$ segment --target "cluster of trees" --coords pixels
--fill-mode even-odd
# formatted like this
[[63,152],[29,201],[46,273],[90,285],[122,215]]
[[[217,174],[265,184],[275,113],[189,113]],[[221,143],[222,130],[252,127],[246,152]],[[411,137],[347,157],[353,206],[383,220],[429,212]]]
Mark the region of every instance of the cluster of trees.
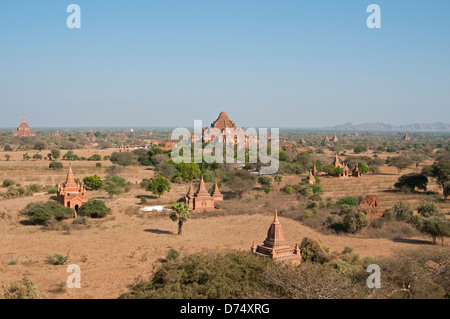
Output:
[[418,208],[418,214],[414,216],[414,211],[410,205],[401,201],[396,203],[391,210],[387,212],[383,218],[388,219],[394,218],[399,221],[403,221],[408,222],[416,226],[418,230],[427,235],[431,236],[433,243],[437,244],[437,239],[441,239],[442,246],[444,242],[444,237],[450,237],[450,221],[446,218],[445,214],[441,213],[438,205],[434,202],[426,201],[421,203]]
[[[391,257],[375,259],[368,257],[363,259],[348,247],[339,253],[331,253],[317,241],[305,237],[301,245],[302,264],[294,265],[277,262],[269,258],[259,257],[247,252],[229,252],[225,254],[195,254],[182,257],[175,249],[170,250],[165,260],[147,280],[141,278],[130,287],[128,292],[120,296],[121,299],[152,299],[167,298],[190,299],[318,299],[322,298],[333,299],[356,299],[377,298],[390,299],[394,298],[417,299],[427,298],[444,299],[448,296],[450,284],[446,262],[450,256],[448,250],[420,250],[400,253]],[[371,264],[378,264],[383,270],[383,283],[380,289],[367,289],[367,267]],[[440,269],[434,269],[426,266],[431,260],[438,265]]]
[[[45,203],[37,202],[29,203],[25,208],[20,211],[21,215],[28,217],[31,223],[38,225],[48,225],[56,223],[69,218],[74,217],[75,213],[73,209],[66,207],[55,201],[49,201]],[[88,217],[91,218],[101,218],[110,213],[111,209],[107,207],[103,201],[91,199],[89,201],[81,206],[78,212],[78,218]]]

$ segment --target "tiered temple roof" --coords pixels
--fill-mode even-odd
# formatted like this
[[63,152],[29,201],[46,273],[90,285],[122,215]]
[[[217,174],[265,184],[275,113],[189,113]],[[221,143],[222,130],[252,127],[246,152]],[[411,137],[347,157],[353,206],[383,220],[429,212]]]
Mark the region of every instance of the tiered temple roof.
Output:
[[223,200],[223,196],[220,192],[216,182],[212,195],[207,191],[205,183],[202,176],[197,192],[194,193],[192,182],[190,185],[188,192],[185,196],[185,203],[188,204],[190,209],[194,211],[198,211],[211,209],[215,209],[215,201]]
[[12,133],[14,137],[15,136],[35,136],[36,134],[36,133],[32,131],[28,124],[26,122],[25,117],[24,115],[21,123],[18,127],[17,130]]
[[278,220],[277,211],[275,211],[274,219],[268,230],[266,240],[261,245],[256,246],[254,241],[251,250],[255,255],[263,256],[278,260],[293,260],[301,262],[301,257],[300,250],[298,244],[296,246],[294,250],[288,245],[285,239],[283,230],[281,225]]
[[75,218],[78,210],[82,205],[88,201],[86,189],[83,184],[76,184],[72,169],[70,164],[65,184],[61,185],[61,184],[58,185],[57,196],[57,201],[61,204],[67,207],[71,208],[75,210]]

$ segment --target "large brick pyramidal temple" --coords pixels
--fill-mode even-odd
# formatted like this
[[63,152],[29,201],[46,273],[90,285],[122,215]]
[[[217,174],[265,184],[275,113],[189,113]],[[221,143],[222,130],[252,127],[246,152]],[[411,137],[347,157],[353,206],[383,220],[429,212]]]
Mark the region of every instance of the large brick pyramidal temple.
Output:
[[301,263],[301,257],[300,250],[298,244],[296,246],[294,250],[288,245],[285,239],[283,230],[281,225],[278,220],[277,211],[275,211],[275,216],[273,221],[268,230],[267,237],[263,244],[256,246],[254,241],[251,250],[254,254],[271,258],[284,261],[285,260],[293,260]]
[[232,128],[236,129],[236,125],[235,122],[231,121],[228,116],[227,113],[222,111],[219,115],[219,117],[211,124],[211,128],[217,128],[221,130],[223,130],[227,128]]
[[18,127],[17,130],[12,133],[13,136],[36,136],[36,133],[31,130],[25,119],[25,117],[24,115],[21,123]]

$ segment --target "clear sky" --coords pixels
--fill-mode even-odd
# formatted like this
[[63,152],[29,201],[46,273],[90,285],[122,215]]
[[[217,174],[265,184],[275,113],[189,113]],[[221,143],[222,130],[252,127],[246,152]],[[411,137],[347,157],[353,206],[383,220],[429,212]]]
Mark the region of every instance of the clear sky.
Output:
[[[147,126],[192,126],[194,119],[200,119],[208,126],[223,109],[239,126],[280,127],[320,127],[352,122],[356,124],[379,121],[394,124],[450,122],[450,1],[364,0],[128,0],[107,1],[93,0],[19,0],[0,0],[0,127],[16,127],[24,114],[32,127]],[[373,2],[381,6],[381,29],[368,29],[366,7]],[[68,29],[66,8],[71,2],[81,6],[81,29]]]

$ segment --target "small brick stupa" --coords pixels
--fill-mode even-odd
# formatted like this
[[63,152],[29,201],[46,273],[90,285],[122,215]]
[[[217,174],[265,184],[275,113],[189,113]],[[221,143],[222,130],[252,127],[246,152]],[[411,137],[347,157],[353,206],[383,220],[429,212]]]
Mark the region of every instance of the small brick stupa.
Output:
[[75,210],[75,218],[77,217],[77,213],[82,204],[86,203],[88,200],[86,189],[83,184],[80,185],[75,182],[74,176],[72,171],[71,164],[69,167],[69,171],[67,175],[66,182],[64,185],[59,184],[57,192],[57,201],[66,207],[71,208]]
[[253,254],[266,257],[282,261],[289,260],[295,261],[301,263],[301,257],[300,250],[298,244],[296,246],[294,250],[288,245],[284,237],[284,233],[281,225],[278,220],[277,211],[275,211],[275,216],[273,221],[268,231],[266,240],[260,245],[256,246],[254,241],[251,250]]
[[189,205],[189,209],[193,211],[199,211],[211,209],[215,209],[215,201],[223,200],[223,196],[220,192],[216,182],[214,190],[212,195],[206,190],[206,186],[202,175],[198,190],[194,194],[192,182],[190,185],[188,192],[185,196],[185,203]]
[[23,116],[23,119],[17,130],[12,133],[13,136],[36,136],[36,133],[32,131],[28,124],[26,123],[25,116]]

